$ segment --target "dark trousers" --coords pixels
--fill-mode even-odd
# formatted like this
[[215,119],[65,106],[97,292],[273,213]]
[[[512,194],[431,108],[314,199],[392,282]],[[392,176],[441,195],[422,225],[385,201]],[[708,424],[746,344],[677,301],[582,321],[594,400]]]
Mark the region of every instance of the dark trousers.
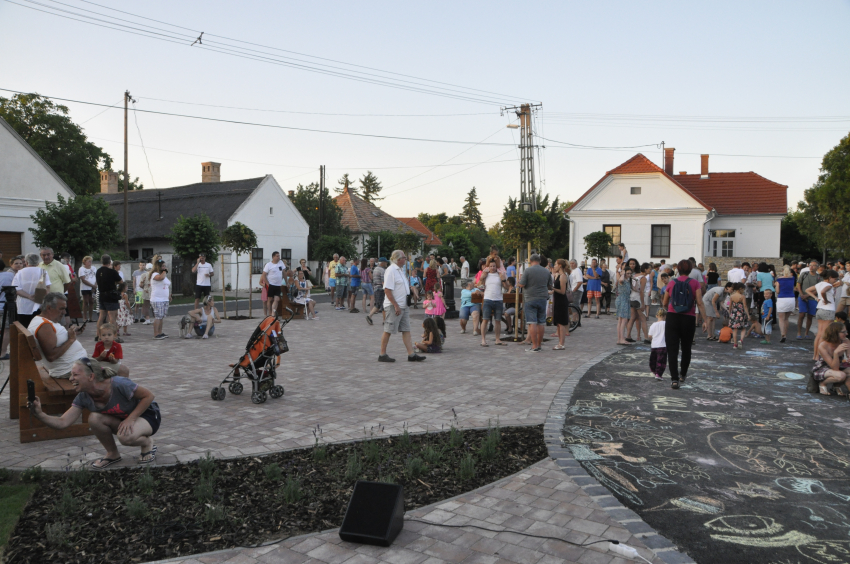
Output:
[[696,328],[694,316],[684,314],[667,312],[665,328],[665,336],[670,373],[673,381],[679,381],[678,355],[680,347],[682,351],[681,370],[681,375],[686,377],[691,358],[691,350]]
[[667,363],[667,348],[651,348],[651,351],[649,363],[650,368],[653,373],[659,376],[663,376]]

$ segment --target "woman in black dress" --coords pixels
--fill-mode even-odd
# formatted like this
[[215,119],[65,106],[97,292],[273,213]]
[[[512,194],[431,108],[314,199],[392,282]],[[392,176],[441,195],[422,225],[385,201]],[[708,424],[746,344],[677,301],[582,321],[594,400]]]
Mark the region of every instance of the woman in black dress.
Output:
[[553,350],[565,350],[564,344],[565,338],[569,336],[569,300],[566,293],[569,288],[569,278],[570,270],[564,259],[556,259],[554,267],[553,322],[557,327],[557,331],[559,344],[553,347]]

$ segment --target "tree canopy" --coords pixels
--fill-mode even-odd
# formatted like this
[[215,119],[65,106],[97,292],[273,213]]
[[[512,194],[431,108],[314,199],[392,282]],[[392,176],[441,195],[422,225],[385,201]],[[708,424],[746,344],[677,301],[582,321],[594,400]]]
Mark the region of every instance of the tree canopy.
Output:
[[350,258],[356,254],[356,248],[350,236],[341,234],[335,234],[333,235],[324,235],[317,240],[314,249],[315,260],[324,261],[330,261],[334,253]]
[[312,260],[327,260],[326,256],[316,252],[316,246],[319,239],[322,235],[331,234],[348,236],[350,231],[342,225],[342,211],[328,192],[323,194],[324,206],[324,212],[321,223],[319,216],[319,208],[320,204],[319,187],[317,183],[312,183],[306,186],[298,185],[291,200],[309,226],[308,243],[308,257]]
[[33,233],[35,245],[39,247],[46,246],[53,248],[56,253],[67,252],[75,258],[76,264],[82,264],[82,257],[90,254],[96,255],[109,250],[123,241],[123,237],[119,232],[119,218],[110,208],[105,200],[89,196],[79,196],[66,200],[60,194],[56,203],[46,202],[45,208],[37,210],[31,217],[36,227],[28,229]]
[[551,235],[551,230],[543,213],[539,210],[534,212],[515,209],[505,211],[501,223],[502,245],[508,249],[523,249],[530,241],[532,248],[539,250],[547,246]]
[[[569,223],[563,214],[564,205],[560,203],[558,197],[550,202],[548,194],[544,195],[536,193],[537,213],[542,215],[548,228],[548,236],[540,240],[542,245],[537,251],[548,257],[561,258],[567,257],[569,248]],[[509,198],[508,203],[504,209],[505,213],[518,210],[518,199]],[[504,220],[500,226],[504,229]],[[504,246],[511,247],[506,242]]]
[[463,207],[461,216],[463,219],[465,224],[472,226],[472,225],[483,228],[484,226],[481,214],[479,208],[479,203],[477,196],[477,192],[474,186],[468,193]]
[[612,235],[604,231],[598,231],[596,232],[591,232],[583,238],[585,245],[586,252],[588,257],[603,258],[609,255],[610,248],[613,244],[613,240]]
[[188,260],[195,260],[201,253],[205,254],[207,261],[213,263],[217,261],[219,249],[221,245],[221,237],[218,230],[213,222],[204,212],[187,217],[180,216],[172,228],[169,238],[175,253]]
[[385,199],[378,196],[383,188],[377,177],[370,171],[367,172],[360,181],[359,195],[366,201],[373,204],[376,204],[376,202]]
[[10,98],[0,97],[0,115],[36,152],[77,195],[99,193],[100,181],[99,169],[110,169],[113,160],[104,150],[88,140],[81,127],[72,121],[68,115],[69,109],[37,94],[17,94]]
[[334,191],[339,194],[343,193],[346,185],[348,186],[349,192],[357,196],[361,196],[358,189],[355,185],[355,180],[350,179],[349,173],[346,173],[337,181],[338,187],[334,188]]

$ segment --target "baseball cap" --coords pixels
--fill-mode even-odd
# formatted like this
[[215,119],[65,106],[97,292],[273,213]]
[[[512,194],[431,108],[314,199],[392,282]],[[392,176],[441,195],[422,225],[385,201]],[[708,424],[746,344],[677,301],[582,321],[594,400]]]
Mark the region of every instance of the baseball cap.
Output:
[[382,256],[378,260],[378,262],[389,262],[387,258]]

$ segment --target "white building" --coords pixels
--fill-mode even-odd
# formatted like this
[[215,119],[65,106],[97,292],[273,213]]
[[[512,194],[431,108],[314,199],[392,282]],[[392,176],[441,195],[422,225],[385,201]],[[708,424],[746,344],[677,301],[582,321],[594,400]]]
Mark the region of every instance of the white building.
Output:
[[[257,247],[251,253],[239,257],[239,290],[258,287],[262,269],[275,250],[281,253],[281,258],[289,264],[307,256],[308,224],[272,175],[244,180],[220,181],[220,164],[211,162],[202,163],[202,182],[185,186],[163,189],[147,189],[128,192],[129,240],[130,255],[134,259],[147,258],[160,253],[170,266],[172,280],[181,276],[182,260],[176,259],[168,239],[172,227],[180,216],[188,217],[202,212],[207,214],[220,231],[238,222],[250,227],[257,235]],[[124,194],[117,192],[117,173],[103,171],[101,175],[101,195],[118,215],[120,223],[119,230],[123,233],[123,210]],[[234,289],[237,285],[235,253],[226,253],[224,257],[224,276],[222,277],[219,257],[215,257],[214,291],[220,289],[222,279]],[[189,272],[184,280],[191,280]],[[175,294],[179,291],[175,282]]]
[[7,122],[0,118],[0,249],[7,264],[10,258],[17,255],[37,251],[29,228],[36,226],[30,217],[38,210],[44,208],[47,202],[57,202],[57,194],[67,199],[76,195],[57,174]]
[[570,220],[570,257],[581,258],[585,253],[583,238],[591,232],[605,231],[611,234],[615,243],[624,242],[630,255],[642,262],[675,261],[692,256],[702,263],[716,262],[721,272],[734,260],[780,261],[780,225],[787,212],[786,187],[752,172],[728,173],[710,173],[708,167],[709,155],[701,155],[701,174],[673,173],[673,149],[665,150],[665,166],[663,170],[640,153],[607,173],[566,211]]

